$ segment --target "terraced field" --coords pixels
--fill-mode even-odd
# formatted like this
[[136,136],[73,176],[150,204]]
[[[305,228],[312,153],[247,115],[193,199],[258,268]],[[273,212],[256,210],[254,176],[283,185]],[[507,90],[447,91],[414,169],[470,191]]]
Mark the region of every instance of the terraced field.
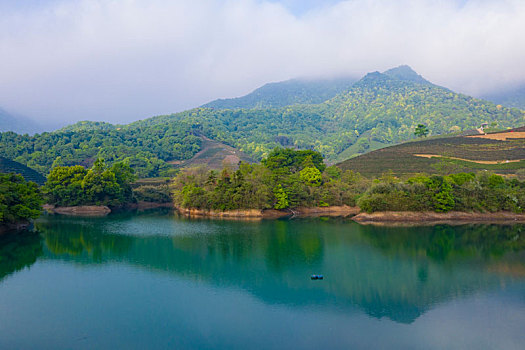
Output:
[[409,142],[377,150],[345,161],[338,164],[339,168],[357,171],[366,176],[378,176],[390,170],[396,175],[400,176],[423,172],[428,173],[442,173],[463,171],[474,172],[482,170],[488,170],[503,174],[514,174],[517,170],[525,168],[525,126],[512,130],[484,135],[448,137]]
[[14,173],[22,175],[27,181],[33,181],[39,185],[43,185],[46,180],[43,176],[34,170],[22,164],[8,159],[0,156],[0,173]]

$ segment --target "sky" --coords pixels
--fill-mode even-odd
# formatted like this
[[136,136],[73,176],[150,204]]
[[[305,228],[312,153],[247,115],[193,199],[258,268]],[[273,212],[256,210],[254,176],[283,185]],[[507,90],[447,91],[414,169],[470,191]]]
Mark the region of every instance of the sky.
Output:
[[253,0],[0,0],[0,107],[45,122],[70,123],[79,120],[102,120],[112,122],[125,122],[189,109],[218,98],[241,96],[266,83],[300,77],[361,76],[370,71],[381,71],[406,63],[433,83],[475,96],[525,84],[525,1],[519,0]]

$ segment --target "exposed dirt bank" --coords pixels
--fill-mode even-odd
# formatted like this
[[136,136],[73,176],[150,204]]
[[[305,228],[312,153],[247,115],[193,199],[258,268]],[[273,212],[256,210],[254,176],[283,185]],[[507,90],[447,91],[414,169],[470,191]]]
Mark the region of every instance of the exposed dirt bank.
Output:
[[354,216],[360,212],[360,208],[343,205],[343,206],[314,207],[312,208],[302,207],[296,208],[291,210],[295,216],[302,217],[315,217],[322,216],[339,217],[343,217]]
[[53,214],[57,214],[75,216],[104,216],[110,213],[111,209],[106,206],[83,206],[61,207],[55,207],[51,205],[44,205],[44,209],[48,212]]
[[354,215],[359,212],[359,208],[346,206],[332,206],[330,207],[325,207],[309,208],[303,207],[284,210],[265,209],[265,210],[256,209],[236,210],[219,211],[213,210],[188,209],[184,208],[176,208],[179,213],[190,216],[207,217],[233,218],[260,219],[275,219],[288,216],[299,217],[317,217],[322,216],[345,217]]
[[377,222],[384,223],[420,223],[429,222],[433,223],[468,222],[525,222],[525,214],[518,214],[510,212],[482,213],[454,212],[441,213],[431,212],[377,212],[373,213],[361,213],[353,217],[353,220],[360,223],[373,223]]
[[246,209],[244,210],[230,210],[224,211],[212,210],[190,209],[177,207],[179,208],[176,208],[179,213],[192,217],[207,217],[222,218],[245,219],[255,219],[272,218],[272,219],[291,215],[291,213],[289,212],[274,210]]

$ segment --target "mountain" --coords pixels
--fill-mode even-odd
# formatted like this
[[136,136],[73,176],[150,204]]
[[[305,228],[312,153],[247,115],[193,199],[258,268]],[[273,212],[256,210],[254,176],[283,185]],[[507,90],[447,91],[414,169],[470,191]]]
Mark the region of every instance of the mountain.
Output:
[[35,121],[25,117],[7,112],[5,109],[0,108],[0,131],[3,132],[7,131],[11,131],[24,134],[25,133],[32,134],[41,131],[42,127]]
[[500,132],[485,134],[476,134],[468,136],[458,136],[434,138],[404,143],[376,150],[354,158],[349,159],[336,165],[342,169],[356,171],[366,176],[377,177],[388,171],[398,176],[412,175],[420,173],[478,172],[484,170],[488,170],[503,174],[514,174],[517,170],[525,168],[525,127]]
[[321,152],[331,164],[377,149],[415,138],[414,129],[419,124],[425,124],[430,131],[430,136],[475,129],[485,122],[502,129],[525,124],[525,112],[496,105],[491,102],[474,98],[431,84],[407,67],[402,66],[384,73],[374,72],[368,74],[350,87],[327,101],[317,104],[299,104],[282,107],[239,109],[197,108],[176,114],[153,117],[126,125],[115,126],[107,123],[82,122],[58,131],[32,136],[0,133],[0,155],[24,164],[44,174],[54,165],[91,164],[96,157],[103,157],[108,163],[124,160],[137,170],[139,177],[169,175],[170,163],[179,165],[207,147],[202,143],[205,138],[236,148],[227,152],[241,152],[256,160],[266,156],[274,147],[291,147],[299,149],[313,149]]
[[[342,77],[333,79],[295,79],[279,82],[266,84],[247,95],[241,97],[215,100],[200,107],[206,108],[223,109],[238,109],[242,108],[246,109],[259,108],[275,108],[298,104],[318,104],[324,102],[349,89],[359,79],[352,77]],[[421,84],[432,85],[431,83],[415,72],[412,68],[407,65],[403,65],[387,70],[383,74],[397,80]]]
[[434,85],[425,79],[420,75],[415,72],[412,68],[407,65],[402,65],[395,68],[390,69],[384,72],[383,74],[395,79],[407,82],[411,82],[426,85]]
[[525,85],[522,85],[516,88],[484,95],[481,97],[492,102],[508,107],[518,108],[524,110],[525,110]]
[[261,158],[273,148],[279,146],[318,150],[331,162],[342,160],[385,146],[414,138],[414,129],[419,124],[426,124],[433,135],[477,128],[483,123],[497,123],[499,127],[505,128],[525,123],[525,115],[522,111],[497,106],[490,102],[469,97],[429,83],[418,78],[418,82],[395,78],[395,70],[389,74],[374,72],[368,74],[346,91],[323,103],[315,105],[298,105],[281,108],[230,110],[217,110],[202,108],[173,115],[153,118],[141,122],[143,126],[181,121],[192,124],[208,137],[233,146],[257,158]]
[[338,94],[350,88],[357,79],[349,77],[343,78],[317,80],[299,79],[295,79],[286,81],[267,84],[242,97],[226,99],[219,99],[201,106],[205,108],[224,109],[232,109],[243,108],[247,109],[256,108],[285,107],[284,106],[299,104],[316,104],[321,103],[332,98]]
[[22,175],[26,181],[33,181],[39,185],[43,185],[46,180],[43,176],[34,170],[24,165],[14,161],[7,159],[3,157],[0,157],[0,173],[14,173]]

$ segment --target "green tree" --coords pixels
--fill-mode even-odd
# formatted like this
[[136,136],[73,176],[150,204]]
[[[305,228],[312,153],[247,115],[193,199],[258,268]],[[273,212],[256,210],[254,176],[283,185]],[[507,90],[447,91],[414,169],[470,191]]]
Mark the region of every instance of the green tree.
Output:
[[299,174],[300,179],[305,183],[310,186],[320,186],[322,179],[322,175],[318,168],[312,167],[306,167],[300,171]]
[[275,187],[274,191],[274,195],[276,199],[276,203],[274,205],[274,209],[283,209],[288,208],[289,204],[288,199],[288,197],[281,184],[280,184]]
[[86,201],[86,197],[82,188],[82,182],[87,173],[86,169],[79,165],[74,166],[59,166],[52,169],[43,188],[43,192],[48,203],[60,206],[73,206],[82,204]]
[[421,138],[421,137],[425,137],[428,135],[429,131],[426,125],[422,124],[418,124],[416,128],[415,127],[414,135]]
[[447,212],[453,209],[455,205],[454,197],[452,191],[452,187],[448,180],[444,178],[438,177],[433,177],[433,183],[429,187],[434,190],[433,199],[434,208],[436,212]]
[[89,170],[82,182],[82,189],[85,194],[85,204],[106,205],[117,205],[122,201],[123,197],[122,190],[117,181],[114,173],[107,169],[100,171],[99,167],[95,167]]
[[133,199],[133,193],[131,183],[136,180],[135,171],[127,163],[123,162],[119,162],[112,165],[110,171],[115,175],[115,179],[121,189],[122,201],[127,202],[131,202]]

